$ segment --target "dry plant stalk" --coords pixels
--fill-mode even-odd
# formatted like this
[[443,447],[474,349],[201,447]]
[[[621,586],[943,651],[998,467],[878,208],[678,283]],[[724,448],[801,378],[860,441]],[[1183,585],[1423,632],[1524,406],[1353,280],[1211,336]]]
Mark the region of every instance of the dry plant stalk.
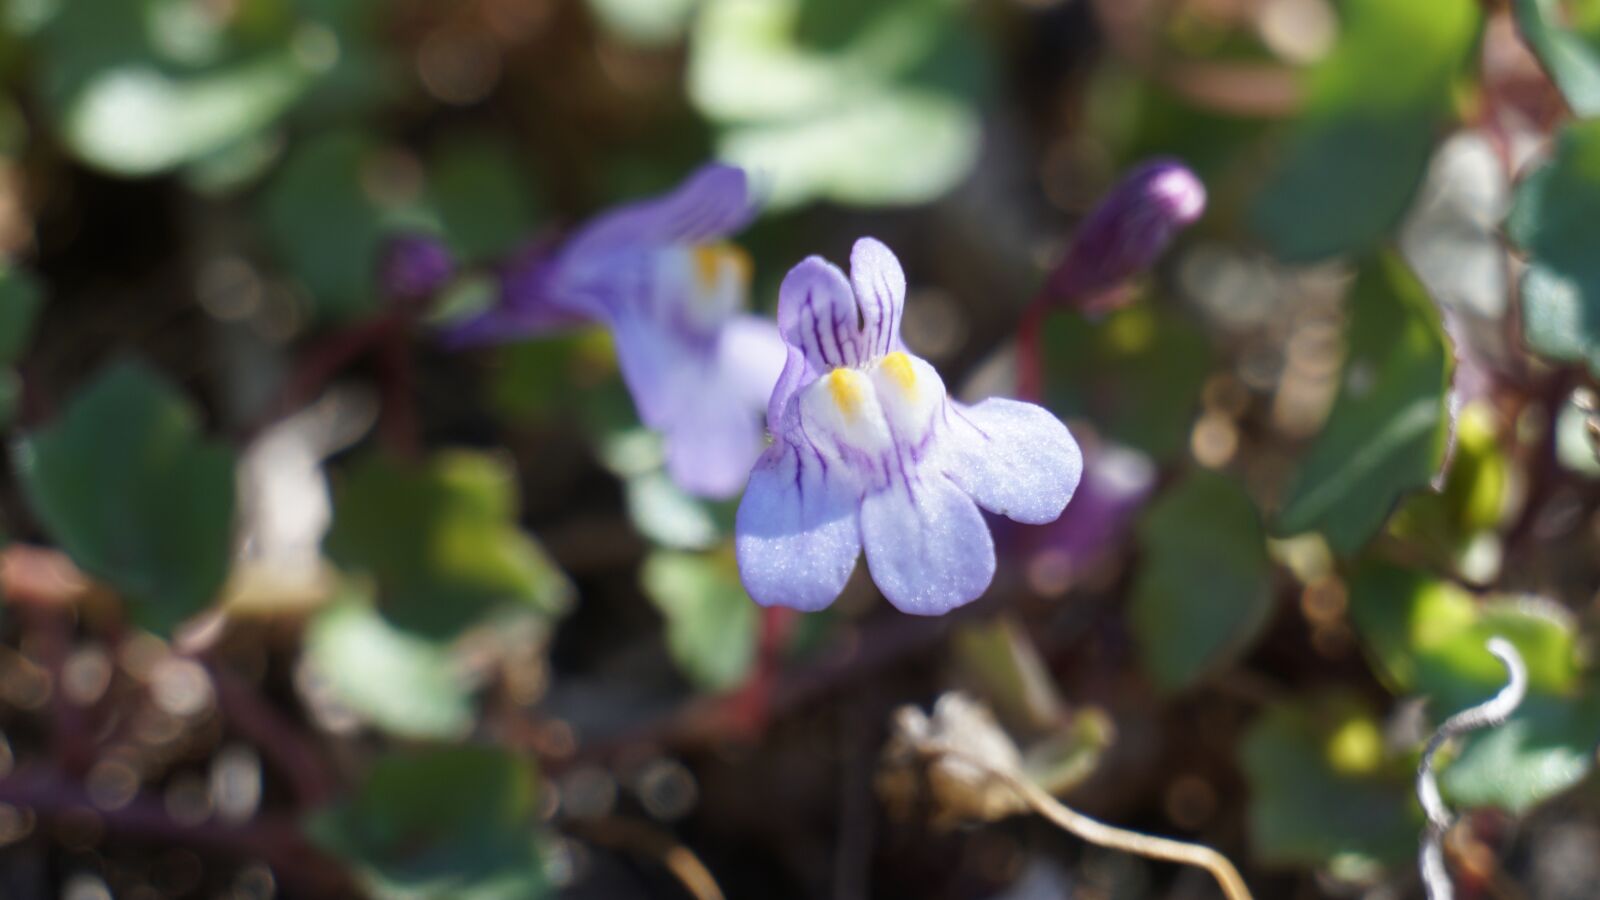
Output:
[[1028,807],[1064,830],[1091,844],[1148,858],[1199,867],[1213,876],[1228,900],[1252,900],[1252,895],[1237,869],[1226,856],[1208,846],[1148,835],[1112,826],[1075,811],[1027,780],[1011,772],[991,766],[979,758],[955,748],[941,747],[937,751],[983,770],[986,774],[1002,782],[1024,800]]

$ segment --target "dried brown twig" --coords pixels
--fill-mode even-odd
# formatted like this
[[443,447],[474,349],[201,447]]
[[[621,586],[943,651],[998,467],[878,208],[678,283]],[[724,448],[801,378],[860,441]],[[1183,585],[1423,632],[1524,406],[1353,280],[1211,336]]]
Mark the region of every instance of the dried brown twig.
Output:
[[1075,811],[1021,776],[989,764],[980,757],[957,748],[945,745],[933,748],[968,765],[977,767],[1015,792],[1032,810],[1066,831],[1091,844],[1144,857],[1202,868],[1214,877],[1228,900],[1253,900],[1250,891],[1234,865],[1221,853],[1209,847],[1117,828]]

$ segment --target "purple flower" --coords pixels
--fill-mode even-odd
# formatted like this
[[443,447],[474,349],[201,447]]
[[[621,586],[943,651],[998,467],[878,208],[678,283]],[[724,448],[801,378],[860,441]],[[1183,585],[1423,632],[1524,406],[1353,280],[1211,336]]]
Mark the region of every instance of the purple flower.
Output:
[[756,602],[811,611],[828,606],[842,590],[863,549],[873,579],[891,603],[906,613],[936,616],[979,597],[996,571],[993,540],[979,507],[1025,523],[1046,523],[1058,517],[1077,487],[1082,463],[1078,446],[1060,420],[1036,405],[995,398],[969,408],[950,399],[936,370],[907,352],[899,333],[906,284],[900,264],[887,246],[865,237],[853,246],[850,278],[818,256],[804,260],[789,272],[780,289],[779,328],[788,347],[786,365],[767,411],[775,442],[754,467],[736,518],[736,550],[743,583]]
[[1206,188],[1192,172],[1176,160],[1158,159],[1143,164],[1126,176],[1082,223],[1066,255],[1049,280],[1046,291],[1057,300],[1070,302],[1090,312],[1101,312],[1116,305],[1115,289],[1156,262],[1178,231],[1196,221],[1205,210]]
[[744,313],[751,274],[747,255],[722,239],[747,224],[755,208],[743,170],[716,164],[703,167],[668,195],[616,209],[583,227],[560,246],[533,245],[502,268],[500,300],[493,309],[456,327],[446,339],[457,346],[522,338],[593,320],[610,329],[621,369],[642,423],[662,433],[669,475],[688,492],[717,499],[737,494],[766,440],[760,418],[781,369],[783,346],[772,322]]
[[417,301],[431,298],[455,275],[455,260],[442,241],[428,235],[407,234],[391,238],[384,248],[380,262],[379,281],[388,296],[405,301]]

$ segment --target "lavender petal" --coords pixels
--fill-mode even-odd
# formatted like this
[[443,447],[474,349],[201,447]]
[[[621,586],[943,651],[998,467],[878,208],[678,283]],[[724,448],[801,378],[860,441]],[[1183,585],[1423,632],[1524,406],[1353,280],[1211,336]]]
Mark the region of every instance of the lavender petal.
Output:
[[873,579],[888,600],[903,612],[915,615],[940,615],[980,597],[992,580],[996,564],[993,542],[987,525],[973,501],[951,481],[935,471],[919,478],[914,473],[867,497],[860,508],[861,538]]
[[845,587],[861,550],[861,533],[858,524],[856,494],[841,480],[832,476],[808,449],[780,442],[761,457],[751,474],[737,514],[735,547],[741,578],[749,595],[762,606],[785,606],[804,611],[816,611],[830,605]]
[[1073,496],[1083,472],[1082,452],[1065,426],[1055,416],[1038,405],[995,397],[970,408],[952,401],[947,405],[942,464],[949,477],[981,507],[1025,524],[1041,524],[1055,520]]

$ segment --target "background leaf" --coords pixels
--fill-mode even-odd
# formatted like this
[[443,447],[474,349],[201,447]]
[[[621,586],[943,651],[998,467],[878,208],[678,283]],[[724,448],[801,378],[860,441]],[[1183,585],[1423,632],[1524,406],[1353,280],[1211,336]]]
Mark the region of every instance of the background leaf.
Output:
[[324,546],[339,565],[370,574],[377,584],[381,610],[397,626],[433,638],[450,638],[500,604],[520,603],[552,615],[564,605],[569,587],[537,544],[515,526],[516,484],[509,466],[495,458],[465,451],[443,451],[424,465],[410,465],[382,457],[369,458],[344,475],[336,490],[335,520]]
[[754,660],[759,610],[743,589],[732,556],[725,552],[703,554],[657,551],[646,560],[640,576],[646,593],[666,620],[666,644],[679,668],[698,687],[712,691],[730,689],[744,681]]
[[1559,135],[1552,160],[1525,177],[1516,190],[1514,206],[1505,226],[1508,237],[1526,253],[1528,266],[1521,282],[1524,339],[1532,350],[1551,360],[1587,363],[1591,370],[1600,371],[1600,260],[1584,234],[1600,213],[1600,121],[1570,123]]
[[1281,533],[1319,530],[1338,553],[1354,552],[1376,531],[1404,493],[1429,486],[1443,464],[1449,439],[1449,387],[1452,362],[1438,311],[1410,271],[1393,254],[1382,254],[1363,267],[1349,294],[1348,356],[1340,390],[1326,425],[1293,478],[1276,524]]
[[[378,255],[385,232],[406,222],[404,198],[371,195],[371,170],[379,153],[375,142],[356,132],[327,132],[298,145],[263,190],[258,211],[264,230],[283,261],[308,289],[316,312],[333,319],[348,318],[372,311],[377,306],[374,279]],[[420,218],[414,209],[411,218]]]
[[347,598],[320,612],[308,625],[305,650],[308,661],[325,680],[335,699],[377,726],[399,736],[415,738],[461,738],[472,724],[473,710],[464,681],[447,646],[398,629],[362,598]]
[[1507,725],[1464,738],[1462,752],[1441,774],[1441,785],[1453,802],[1468,806],[1494,806],[1520,813],[1570,787],[1592,770],[1594,745],[1600,740],[1600,708],[1594,675],[1579,667],[1576,637],[1570,615],[1555,605],[1524,598],[1493,598],[1481,603],[1461,589],[1419,573],[1373,563],[1362,569],[1350,584],[1351,620],[1378,672],[1395,693],[1428,696],[1430,718],[1437,722],[1494,694],[1505,684],[1505,669],[1485,648],[1490,637],[1500,636],[1514,643],[1529,668],[1531,693]]
[[690,45],[689,92],[698,108],[721,127],[719,154],[768,178],[769,208],[783,208],[817,198],[858,205],[923,203],[953,188],[975,163],[980,136],[974,101],[985,79],[981,48],[971,39],[965,10],[950,0],[896,0],[866,5],[837,0],[748,3],[741,0],[709,0],[698,17]]
[[1267,864],[1325,866],[1344,878],[1371,877],[1379,867],[1413,858],[1422,818],[1411,793],[1412,764],[1386,757],[1379,722],[1360,700],[1348,694],[1326,693],[1269,707],[1249,729],[1240,747],[1240,759],[1249,787],[1250,840],[1256,854]]
[[33,510],[48,531],[82,569],[114,586],[123,596],[132,620],[162,635],[206,606],[222,583],[229,565],[234,504],[234,456],[228,448],[203,439],[194,409],[171,384],[140,363],[120,363],[105,370],[76,395],[55,424],[27,435],[16,449],[16,470]]
[[1570,23],[1577,27],[1566,27],[1561,0],[1514,0],[1513,8],[1518,29],[1575,113],[1584,117],[1600,116],[1600,13],[1595,4],[1580,2],[1565,4],[1567,11],[1577,20]]
[[1061,415],[1087,418],[1108,437],[1162,460],[1173,460],[1187,449],[1190,430],[1199,404],[1200,389],[1211,364],[1211,351],[1203,335],[1178,314],[1155,303],[1139,303],[1094,322],[1077,315],[1054,315],[1046,322],[1043,337],[1047,404]]
[[1133,588],[1131,619],[1145,669],[1163,690],[1180,689],[1232,659],[1258,634],[1271,607],[1270,567],[1259,517],[1249,497],[1231,479],[1209,472],[1195,472],[1160,497],[1148,510],[1138,528],[1145,559]]
[[374,897],[387,900],[536,900],[549,892],[534,832],[535,775],[530,766],[503,750],[466,746],[392,754],[376,760],[355,796],[308,819],[307,830],[317,845],[354,865]]
[[1342,4],[1339,43],[1309,76],[1307,105],[1289,137],[1283,157],[1257,198],[1252,219],[1256,234],[1282,259],[1305,261],[1371,248],[1399,222],[1423,176],[1436,135],[1450,113],[1451,89],[1475,48],[1480,20],[1479,5],[1471,0],[1416,0],[1399,5],[1383,0],[1349,0]]

